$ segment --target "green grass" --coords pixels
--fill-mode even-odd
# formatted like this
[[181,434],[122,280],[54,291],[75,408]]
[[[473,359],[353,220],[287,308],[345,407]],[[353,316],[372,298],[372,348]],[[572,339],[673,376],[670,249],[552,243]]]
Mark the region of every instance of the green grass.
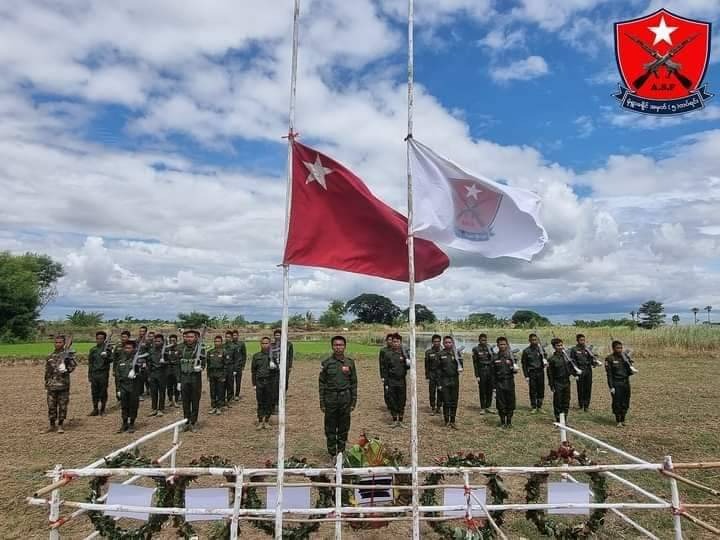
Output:
[[[22,344],[0,344],[0,358],[43,358],[52,351],[52,343],[26,343]],[[296,356],[301,357],[306,355],[316,357],[330,354],[331,350],[328,341],[299,341],[293,343]],[[357,343],[348,343],[347,355],[351,357],[355,355],[376,355],[378,350],[376,346]],[[82,356],[86,355],[94,343],[73,343],[73,349]],[[247,344],[248,355],[260,351],[259,342],[250,340]]]

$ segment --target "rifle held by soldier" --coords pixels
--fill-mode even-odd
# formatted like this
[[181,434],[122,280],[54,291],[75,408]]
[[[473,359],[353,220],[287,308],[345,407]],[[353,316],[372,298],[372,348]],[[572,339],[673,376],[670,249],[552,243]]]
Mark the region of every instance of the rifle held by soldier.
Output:
[[[563,344],[563,347],[561,348],[563,355],[565,359],[573,368],[575,372],[575,375],[580,375],[582,374],[582,370],[578,367],[574,360],[568,355]],[[557,338],[554,332],[552,334],[553,338]]]
[[[624,349],[621,354],[623,360],[627,365],[631,372],[634,374],[638,373],[639,370],[634,366],[634,362],[628,353]],[[611,333],[611,354],[613,351],[612,344],[615,340]]]
[[195,350],[194,371],[201,371],[202,367],[201,364],[201,360],[202,350],[204,338],[206,332],[207,326],[203,326],[200,334],[197,341]]

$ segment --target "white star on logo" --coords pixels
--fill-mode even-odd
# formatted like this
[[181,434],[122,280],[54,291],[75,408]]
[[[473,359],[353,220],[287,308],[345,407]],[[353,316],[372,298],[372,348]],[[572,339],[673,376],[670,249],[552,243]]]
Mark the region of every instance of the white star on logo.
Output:
[[314,181],[321,185],[327,191],[326,179],[326,175],[330,174],[333,170],[322,165],[319,154],[317,154],[315,163],[307,162],[303,162],[304,164],[310,172],[306,180],[306,185]]
[[479,190],[478,190],[475,184],[471,184],[470,186],[465,186],[466,191],[467,189],[466,198],[470,198],[471,197],[476,200],[477,200],[477,195],[483,191]]
[[663,15],[659,25],[655,27],[648,27],[649,30],[655,34],[655,39],[652,45],[657,45],[659,42],[664,41],[671,45],[672,45],[671,34],[676,31],[678,27],[667,27],[665,20]]

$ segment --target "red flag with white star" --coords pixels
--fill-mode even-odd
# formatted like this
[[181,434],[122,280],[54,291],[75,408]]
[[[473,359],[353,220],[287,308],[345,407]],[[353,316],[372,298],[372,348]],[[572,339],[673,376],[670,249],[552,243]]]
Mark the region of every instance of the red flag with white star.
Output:
[[[407,219],[374,196],[360,178],[339,163],[307,146],[293,142],[291,209],[288,234],[283,263],[335,269],[401,281],[408,281]],[[442,273],[450,265],[447,255],[431,242],[423,239],[415,239],[415,273],[417,282],[432,278]]]

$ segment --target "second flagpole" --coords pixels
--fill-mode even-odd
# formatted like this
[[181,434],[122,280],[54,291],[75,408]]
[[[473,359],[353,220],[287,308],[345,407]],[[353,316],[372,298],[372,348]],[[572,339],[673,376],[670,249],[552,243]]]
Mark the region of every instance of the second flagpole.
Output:
[[415,279],[413,217],[413,190],[410,146],[413,133],[414,77],[414,0],[408,0],[408,129],[406,142],[408,214],[408,266],[409,306],[408,310],[410,357],[411,361],[410,376],[411,439],[412,512],[413,521],[412,536],[413,540],[420,540],[419,486],[418,467],[418,416],[417,393],[416,317],[415,308]]

